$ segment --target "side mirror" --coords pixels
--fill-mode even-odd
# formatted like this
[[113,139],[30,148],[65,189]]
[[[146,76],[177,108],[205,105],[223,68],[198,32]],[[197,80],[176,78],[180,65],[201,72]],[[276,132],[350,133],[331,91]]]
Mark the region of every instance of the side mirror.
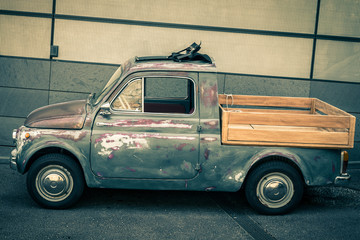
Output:
[[107,102],[105,103],[102,105],[101,104],[100,110],[101,108],[100,115],[106,116],[107,115],[111,115],[110,107],[110,103]]

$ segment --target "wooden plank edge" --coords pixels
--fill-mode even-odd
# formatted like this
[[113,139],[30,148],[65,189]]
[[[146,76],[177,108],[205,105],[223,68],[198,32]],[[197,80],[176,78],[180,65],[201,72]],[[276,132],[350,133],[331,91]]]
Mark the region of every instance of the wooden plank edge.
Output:
[[333,128],[343,128],[350,129],[350,120],[349,116],[338,116],[330,115],[332,116],[324,115],[311,115],[305,116],[302,114],[286,114],[280,115],[277,113],[258,113],[236,112],[229,112],[228,120],[228,124],[246,124],[279,126],[310,127]]
[[246,95],[231,95],[219,94],[219,104],[230,105],[228,106],[234,105],[257,106],[281,107],[307,108],[310,109],[312,104],[313,98],[291,97],[268,96]]
[[291,143],[293,144],[285,143],[281,143],[265,142],[261,142],[241,141],[232,141],[226,140],[228,141],[222,141],[223,146],[224,145],[250,146],[267,147],[287,147],[306,148],[310,148],[331,149],[350,149],[354,147],[353,145],[339,145],[321,144],[317,144]]

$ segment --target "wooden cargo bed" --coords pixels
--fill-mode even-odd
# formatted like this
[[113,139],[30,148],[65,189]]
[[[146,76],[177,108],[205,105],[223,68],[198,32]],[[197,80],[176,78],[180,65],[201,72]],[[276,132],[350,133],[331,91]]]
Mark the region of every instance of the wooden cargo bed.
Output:
[[318,99],[312,98],[282,97],[260,96],[232,95],[219,95],[219,103],[222,113],[222,144],[241,145],[278,146],[300,147],[321,148],[353,148],[354,143],[355,125],[355,117],[333,106]]

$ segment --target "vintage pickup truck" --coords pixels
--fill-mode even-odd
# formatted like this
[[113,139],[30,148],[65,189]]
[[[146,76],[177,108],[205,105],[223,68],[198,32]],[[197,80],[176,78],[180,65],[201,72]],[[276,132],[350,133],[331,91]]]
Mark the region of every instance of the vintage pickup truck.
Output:
[[243,188],[249,204],[261,214],[282,214],[291,210],[301,201],[304,187],[324,185],[346,181],[351,177],[346,173],[348,153],[342,149],[352,148],[354,143],[355,117],[318,99],[306,98],[235,95],[218,94],[217,75],[215,64],[208,56],[197,53],[197,49],[186,49],[186,53],[177,53],[167,57],[136,57],[121,65],[99,94],[91,94],[87,100],[80,100],[45,106],[30,113],[23,126],[12,131],[16,147],[11,153],[10,166],[22,174],[27,173],[27,188],[32,198],[40,205],[47,208],[67,208],[75,204],[80,198],[86,185],[91,188],[211,191],[221,191],[236,192]]

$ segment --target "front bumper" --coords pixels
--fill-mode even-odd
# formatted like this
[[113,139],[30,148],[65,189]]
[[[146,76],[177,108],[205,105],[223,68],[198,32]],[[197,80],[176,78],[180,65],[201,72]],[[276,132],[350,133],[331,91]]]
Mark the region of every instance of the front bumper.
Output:
[[11,153],[10,160],[10,168],[14,170],[15,170],[19,169],[17,167],[17,150],[15,149],[13,149]]

